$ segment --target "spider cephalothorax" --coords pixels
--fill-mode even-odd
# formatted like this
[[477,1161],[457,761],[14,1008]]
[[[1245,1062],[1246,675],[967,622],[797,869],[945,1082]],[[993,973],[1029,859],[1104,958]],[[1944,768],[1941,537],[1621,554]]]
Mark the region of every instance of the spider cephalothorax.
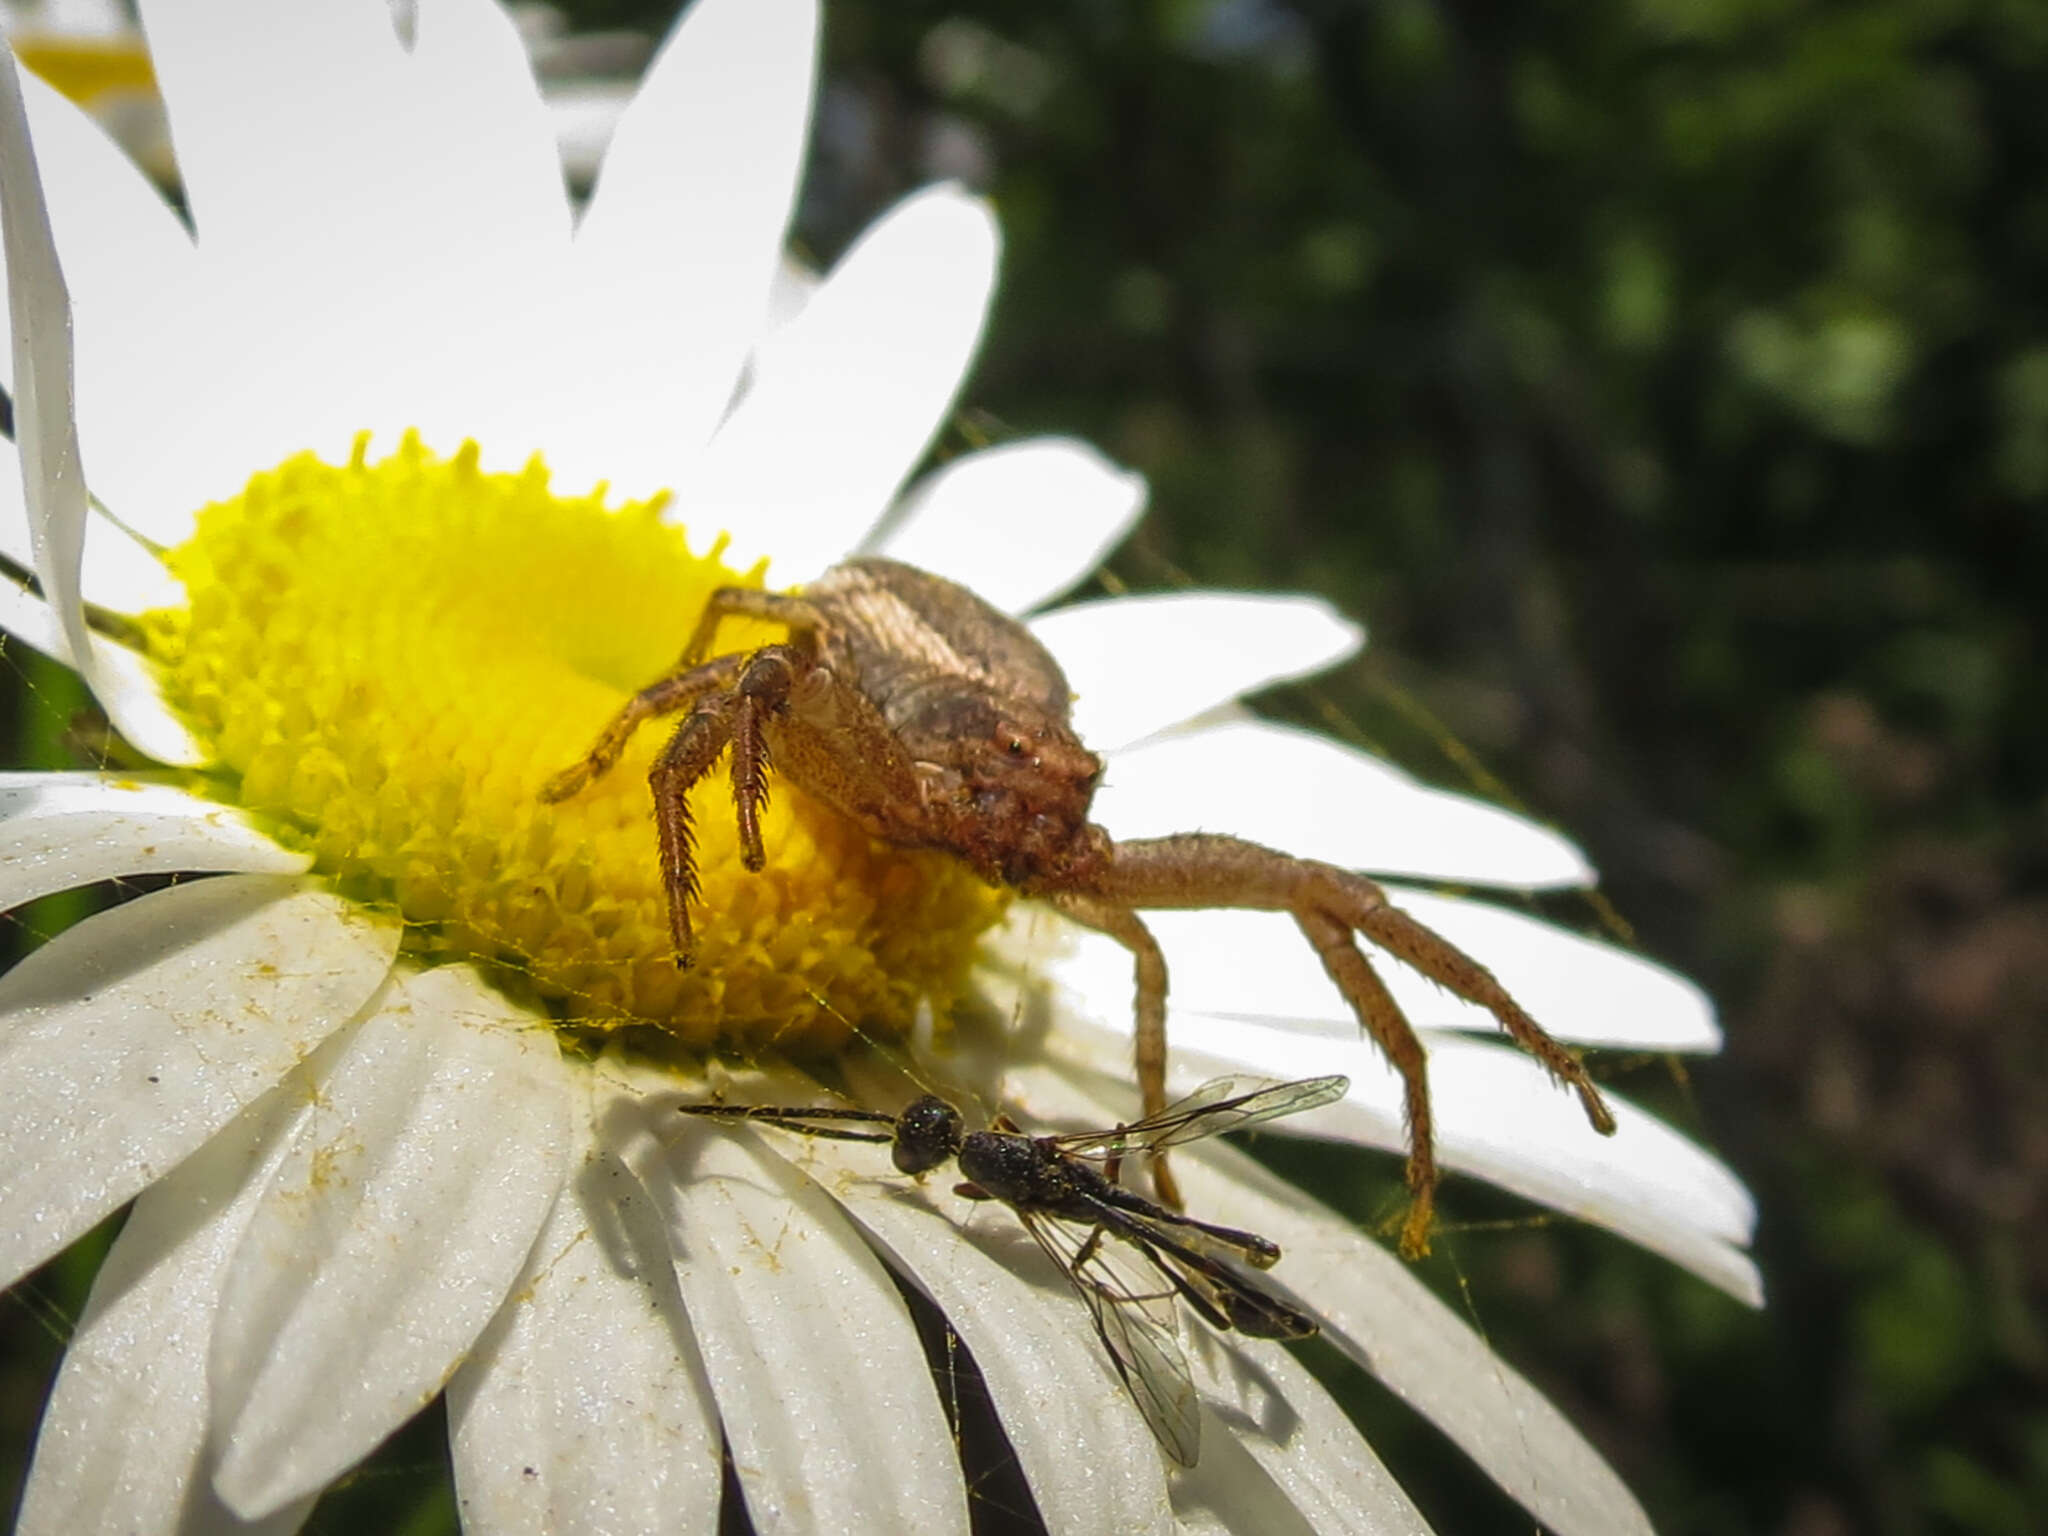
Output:
[[[952,851],[985,877],[1041,898],[1131,949],[1136,965],[1136,1069],[1147,1115],[1164,1109],[1166,963],[1139,914],[1142,909],[1230,907],[1289,911],[1365,1028],[1403,1076],[1410,1142],[1407,1176],[1413,1199],[1401,1242],[1407,1253],[1426,1251],[1436,1173],[1424,1048],[1356,941],[1358,934],[1493,1015],[1516,1043],[1578,1094],[1595,1129],[1611,1134],[1614,1122],[1579,1059],[1540,1028],[1482,965],[1390,903],[1380,886],[1351,872],[1221,835],[1196,833],[1118,843],[1087,818],[1102,764],[1071,731],[1069,686],[1056,662],[1023,627],[956,584],[897,562],[870,558],[844,562],[794,597],[735,587],[714,592],[676,669],[632,697],[585,757],[545,786],[543,799],[563,800],[611,767],[638,726],[657,716],[689,711],[650,771],[676,954],[688,964],[695,883],[687,793],[728,749],[743,860],[754,870],[764,862],[758,824],[768,765],[885,842]],[[741,614],[787,625],[788,640],[749,652],[709,656],[720,619]],[[1176,1199],[1162,1163],[1154,1171],[1164,1198]]]

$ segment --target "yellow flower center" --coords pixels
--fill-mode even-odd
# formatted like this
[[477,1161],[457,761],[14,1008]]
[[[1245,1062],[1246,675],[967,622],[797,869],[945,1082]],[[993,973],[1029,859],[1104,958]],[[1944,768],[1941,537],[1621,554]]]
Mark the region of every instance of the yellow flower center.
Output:
[[92,37],[39,32],[32,29],[16,33],[12,40],[20,62],[73,101],[86,107],[116,92],[153,93],[156,87],[153,67],[140,37]]
[[[694,1043],[809,1052],[907,1028],[927,1001],[941,1020],[962,987],[975,939],[1000,916],[1004,900],[950,856],[882,845],[778,778],[762,825],[769,867],[752,875],[739,862],[729,783],[722,765],[692,792],[703,903],[690,912],[699,940],[693,969],[674,964],[646,773],[668,730],[644,728],[616,769],[564,804],[542,805],[537,792],[550,775],[579,759],[625,698],[672,667],[712,589],[761,581],[722,564],[723,539],[701,557],[660,514],[666,497],[607,510],[601,496],[558,498],[538,460],[520,475],[482,473],[474,447],[443,461],[410,437],[390,459],[334,467],[304,454],[252,479],[241,495],[202,510],[192,539],[168,556],[190,603],[144,618],[171,700],[220,759],[208,792],[254,813],[356,897],[399,909],[416,953],[476,958],[578,1027],[653,1022]],[[742,649],[782,638],[777,626],[731,621],[720,629],[720,649]]]

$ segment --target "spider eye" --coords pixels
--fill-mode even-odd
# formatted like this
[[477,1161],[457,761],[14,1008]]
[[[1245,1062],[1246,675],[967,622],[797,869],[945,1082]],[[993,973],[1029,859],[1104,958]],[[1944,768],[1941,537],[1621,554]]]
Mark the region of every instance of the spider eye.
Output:
[[1026,743],[1019,738],[1011,737],[1007,743],[1007,751],[1011,757],[1023,757],[1026,752]]

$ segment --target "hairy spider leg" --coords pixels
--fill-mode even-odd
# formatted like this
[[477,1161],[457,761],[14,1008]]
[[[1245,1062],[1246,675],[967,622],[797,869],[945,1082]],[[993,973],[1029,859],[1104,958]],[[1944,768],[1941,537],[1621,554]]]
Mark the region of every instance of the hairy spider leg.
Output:
[[693,962],[693,936],[686,905],[698,892],[693,850],[694,836],[687,799],[688,789],[708,771],[730,741],[731,697],[728,692],[700,702],[662,749],[649,773],[676,964],[685,969]]
[[676,664],[664,675],[632,696],[605,728],[583,761],[549,779],[539,798],[550,804],[571,798],[614,766],[634,732],[649,720],[685,709],[705,694],[732,686],[750,653],[737,651],[706,662],[718,624],[727,616],[747,616],[784,624],[808,647],[822,619],[814,607],[798,598],[748,588],[726,587],[713,590]]
[[571,798],[615,766],[631,737],[648,721],[689,708],[707,695],[729,689],[737,678],[745,657],[733,655],[669,674],[633,695],[608,723],[584,758],[551,778],[541,789],[539,797],[545,803],[555,803]]
[[810,669],[810,658],[791,647],[769,647],[752,654],[730,696],[732,709],[730,778],[743,866],[756,874],[764,867],[765,857],[758,817],[767,804],[767,771],[770,755],[765,735],[767,723],[784,708],[797,678]]
[[803,645],[806,650],[815,650],[814,637],[826,620],[816,607],[802,598],[753,588],[723,587],[712,591],[677,664],[677,670],[687,669],[710,655],[718,626],[724,618],[744,616],[785,625],[790,630],[790,642]]
[[734,652],[706,661],[718,624],[727,616],[746,616],[787,625],[793,642],[808,651],[815,650],[815,632],[824,620],[815,607],[799,598],[749,588],[727,587],[713,590],[675,667],[631,697],[605,728],[583,760],[551,778],[539,794],[542,801],[552,804],[570,798],[614,767],[631,737],[647,721],[688,708],[706,694],[732,687],[752,652]]
[[764,737],[768,722],[784,708],[795,679],[811,668],[810,658],[792,646],[763,647],[745,658],[737,682],[726,691],[701,698],[658,755],[649,773],[673,940],[678,966],[692,964],[693,938],[687,906],[700,895],[694,863],[694,833],[687,795],[730,745],[733,752],[732,778],[743,861],[750,870],[759,870],[764,862],[757,813],[766,800],[765,777],[768,753]]
[[[795,681],[813,667],[821,615],[803,599],[747,588],[725,587],[711,593],[675,668],[628,699],[582,760],[548,780],[539,794],[544,803],[569,799],[614,767],[632,736],[647,721],[687,709],[693,711],[660,754],[650,774],[672,930],[679,965],[690,964],[691,933],[686,904],[697,895],[687,791],[706,772],[729,743],[733,750],[732,780],[742,862],[757,873],[765,863],[758,818],[766,803],[766,723],[786,700]],[[704,660],[723,617],[744,616],[786,624],[791,642]]]
[[[1049,894],[1047,899],[1079,922],[1116,940],[1132,953],[1136,978],[1134,1064],[1141,1095],[1141,1118],[1150,1119],[1166,1110],[1166,999],[1169,979],[1162,949],[1131,905],[1065,890]],[[1178,1211],[1185,1204],[1164,1151],[1153,1151],[1146,1157],[1146,1166],[1159,1202]]]
[[1080,899],[1063,892],[1052,897],[1070,914],[1132,949],[1138,979],[1136,1065],[1148,1115],[1165,1100],[1165,974],[1156,943],[1135,916],[1135,909],[1232,908],[1287,911],[1293,916],[1362,1025],[1403,1078],[1410,1148],[1407,1173],[1412,1202],[1400,1243],[1410,1258],[1426,1253],[1437,1180],[1425,1052],[1408,1021],[1352,936],[1358,934],[1466,1000],[1488,1009],[1514,1042],[1578,1095],[1589,1121],[1600,1134],[1613,1134],[1615,1121],[1578,1057],[1537,1025],[1485,967],[1431,929],[1391,904],[1383,889],[1363,876],[1220,834],[1187,834],[1115,844],[1108,864],[1090,878]]
[[1314,910],[1293,914],[1325,968],[1372,1038],[1403,1079],[1404,1117],[1410,1150],[1404,1172],[1411,1199],[1400,1237],[1401,1252],[1413,1258],[1426,1254],[1434,1212],[1434,1191],[1440,1176],[1434,1156],[1434,1121],[1427,1085],[1426,1055],[1416,1034],[1382,979],[1353,941],[1347,925]]

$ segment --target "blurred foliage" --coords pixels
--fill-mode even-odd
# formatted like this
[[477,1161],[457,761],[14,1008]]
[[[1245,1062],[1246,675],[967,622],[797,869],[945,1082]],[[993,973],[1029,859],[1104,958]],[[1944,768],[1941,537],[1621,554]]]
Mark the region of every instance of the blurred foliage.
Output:
[[[2037,618],[2048,589],[2048,117],[2048,7],[2017,3],[1652,0],[1494,5],[1352,0],[840,6],[827,23],[828,93],[801,232],[822,257],[918,179],[953,173],[985,186],[1004,217],[1005,281],[972,401],[1012,430],[1079,430],[1148,472],[1155,511],[1112,570],[1127,582],[1309,587],[1370,618],[1376,642],[1365,663],[1277,706],[1343,722],[1422,773],[1466,783],[1461,744],[1528,804],[1583,838],[1644,948],[1704,981],[1724,1005],[1731,1050],[1679,1080],[1665,1063],[1610,1063],[1610,1074],[1725,1151],[1758,1191],[1771,1309],[1753,1318],[1647,1257],[1458,1190],[1454,1210],[1479,1222],[1432,1271],[1615,1459],[1667,1532],[2023,1531],[2047,1505],[2048,1059],[2048,681]],[[1373,1436],[1445,1531],[1526,1527],[1426,1432],[1362,1393]],[[1275,1152],[1293,1172],[1372,1221],[1389,1197],[1305,1154]]]
[[[1584,842],[1642,947],[1703,981],[1722,1003],[1731,1047],[1707,1063],[1604,1062],[1605,1073],[1723,1150],[1758,1192],[1770,1309],[1753,1316],[1647,1256],[1462,1185],[1448,1192],[1457,1230],[1427,1272],[1601,1444],[1669,1533],[2026,1532],[2048,1505],[2048,679],[2040,630],[2048,550],[2048,7],[2035,0],[838,0],[827,15],[825,82],[797,236],[821,262],[912,185],[954,175],[988,190],[1006,230],[1005,278],[967,420],[997,433],[1056,430],[1089,436],[1151,476],[1154,511],[1111,579],[1317,589],[1375,626],[1367,661],[1275,706],[1345,727],[1429,777],[1471,784],[1471,759]],[[1332,1370],[1378,1445],[1443,1531],[1528,1529],[1445,1445],[1356,1374]],[[1276,1146],[1274,1160],[1370,1222],[1389,1208],[1386,1166]],[[0,1325],[46,1373],[77,1285],[45,1272]],[[580,27],[666,27],[671,3],[566,3]]]

